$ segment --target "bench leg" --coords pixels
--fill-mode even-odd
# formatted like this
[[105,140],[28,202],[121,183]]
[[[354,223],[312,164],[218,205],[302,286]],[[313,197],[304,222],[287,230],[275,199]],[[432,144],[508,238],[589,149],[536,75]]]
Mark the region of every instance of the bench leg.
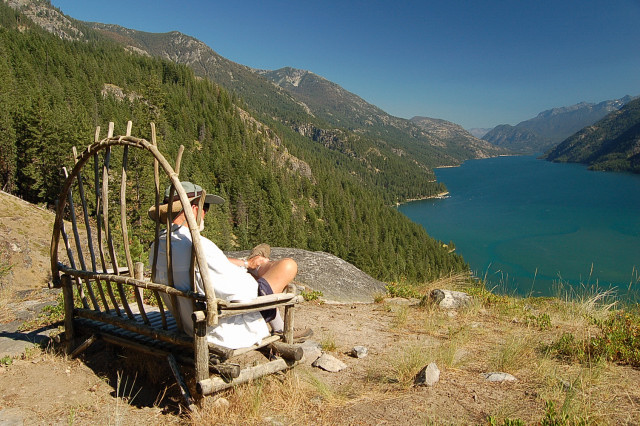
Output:
[[209,378],[209,351],[206,330],[206,317],[204,311],[197,311],[192,314],[192,318],[194,330],[194,356],[196,375],[196,382]]
[[167,358],[173,374],[179,386],[182,395],[186,402],[186,404],[190,411],[194,412],[197,408],[195,403],[183,378],[176,360],[173,354],[168,354]]
[[65,319],[64,318],[65,330],[65,349],[68,354],[72,352],[73,348],[75,334],[73,321],[74,309],[74,304],[73,287],[70,276],[65,274],[61,278],[62,287],[64,303]]
[[76,357],[83,352],[92,344],[97,340],[97,335],[93,334],[88,338],[71,353],[69,357],[74,358]]
[[288,344],[293,344],[294,326],[294,305],[290,305],[285,307],[284,322],[284,342]]

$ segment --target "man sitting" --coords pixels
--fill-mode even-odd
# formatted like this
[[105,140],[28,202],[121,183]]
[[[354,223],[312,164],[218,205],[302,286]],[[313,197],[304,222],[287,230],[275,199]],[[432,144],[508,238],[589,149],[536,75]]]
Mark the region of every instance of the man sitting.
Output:
[[[256,247],[247,260],[228,258],[217,245],[207,238],[201,237],[201,243],[217,298],[229,301],[249,301],[255,299],[257,295],[280,293],[292,282],[297,273],[297,264],[291,257],[273,261],[269,261],[270,248],[265,243]],[[208,341],[223,346],[233,349],[250,346],[259,342],[270,334],[266,321],[271,321],[273,330],[277,332],[282,332],[282,322],[276,308],[265,311],[241,314],[230,317],[221,318],[217,326],[208,328]],[[192,241],[184,210],[176,194],[172,202],[171,246],[173,278],[174,288],[184,291],[192,290],[190,275]],[[200,221],[200,231],[204,226],[204,217],[211,204],[221,204],[225,201],[221,197],[205,193],[201,187],[190,182],[180,182],[188,196],[195,219]],[[166,229],[159,238],[158,256],[156,267],[155,282],[168,284],[166,253]],[[193,324],[191,318],[193,308],[191,299],[179,297],[178,303],[184,331],[193,336]],[[148,214],[151,219],[165,223],[168,213],[170,188],[166,189],[164,202],[157,210],[153,205],[149,210]],[[204,294],[201,276],[196,267],[196,283],[198,292]],[[153,265],[154,248],[152,244],[149,257],[150,265]],[[199,208],[200,198],[205,195],[203,209]],[[171,313],[176,314],[174,308]]]

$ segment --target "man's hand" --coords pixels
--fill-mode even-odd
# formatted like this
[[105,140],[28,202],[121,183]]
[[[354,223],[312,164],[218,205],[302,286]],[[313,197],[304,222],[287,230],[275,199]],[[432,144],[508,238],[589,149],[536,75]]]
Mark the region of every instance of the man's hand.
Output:
[[250,270],[256,270],[260,268],[263,265],[269,262],[269,259],[265,257],[261,256],[255,256],[247,261],[249,271]]

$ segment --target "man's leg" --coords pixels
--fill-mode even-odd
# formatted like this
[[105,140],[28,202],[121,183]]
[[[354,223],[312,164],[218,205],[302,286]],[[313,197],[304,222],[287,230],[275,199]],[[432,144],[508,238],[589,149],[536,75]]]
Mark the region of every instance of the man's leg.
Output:
[[251,271],[256,278],[264,278],[270,285],[274,293],[282,293],[287,286],[292,282],[296,275],[298,270],[297,263],[292,258],[285,258],[274,261],[270,261],[260,266],[257,270]]
[[[261,265],[257,270],[251,271],[255,278],[264,278],[272,289],[274,293],[282,293],[289,283],[291,283],[297,274],[298,269],[297,264],[292,258],[286,258],[275,261],[271,261]],[[278,333],[283,333],[284,323],[280,315],[280,311],[276,309],[276,317],[270,322],[273,332]],[[303,329],[294,333],[293,340],[294,343],[303,342],[314,334],[312,329]]]

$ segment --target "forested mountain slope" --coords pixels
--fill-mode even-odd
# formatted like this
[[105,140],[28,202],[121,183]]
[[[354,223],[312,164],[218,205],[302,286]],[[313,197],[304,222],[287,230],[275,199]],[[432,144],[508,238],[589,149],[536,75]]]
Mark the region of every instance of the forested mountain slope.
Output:
[[633,98],[629,95],[620,99],[604,101],[596,104],[583,102],[567,107],[554,108],[541,112],[534,118],[521,122],[515,126],[507,125],[499,125],[486,134],[483,139],[496,145],[511,149],[518,152],[529,153],[545,152],[583,128],[592,124],[601,119],[611,112],[619,109]]
[[[364,134],[375,140],[381,140],[405,150],[428,167],[446,165],[470,158],[481,158],[498,155],[504,151],[484,141],[477,139],[460,127],[457,133],[450,132],[450,125],[457,126],[452,123],[442,120],[419,117],[409,120],[391,116],[382,110],[336,84],[312,72],[288,67],[272,71],[259,70],[258,72],[271,80],[309,108],[314,116],[319,117],[333,126],[352,129],[356,132]],[[430,120],[429,125],[424,125],[417,119]]]
[[594,170],[629,171],[640,173],[640,98],[629,102],[619,110],[613,112],[593,125],[585,128],[564,141],[559,145],[545,154],[544,158],[558,162],[577,162],[587,164]]
[[188,65],[199,75],[206,76],[239,96],[247,108],[262,121],[283,131],[293,131],[339,155],[340,164],[359,174],[365,183],[384,190],[383,195],[389,203],[433,195],[443,190],[442,185],[436,183],[432,168],[436,166],[458,164],[468,158],[481,158],[498,155],[507,151],[468,135],[468,138],[444,138],[433,132],[426,131],[408,120],[393,117],[337,85],[313,73],[288,67],[275,71],[255,70],[223,58],[199,40],[177,32],[154,34],[136,31],[115,25],[91,23],[99,32],[136,51],[142,51]]
[[[106,24],[89,23],[101,34],[114,40],[132,50],[146,53],[190,66],[196,74],[210,79],[229,90],[242,102],[243,106],[260,120],[287,136],[290,151],[296,155],[302,155],[299,149],[316,151],[317,155],[332,156],[337,166],[349,170],[359,176],[363,184],[376,191],[390,204],[407,199],[435,195],[443,190],[443,185],[436,182],[431,167],[435,163],[432,148],[406,143],[404,149],[398,148],[397,140],[376,138],[329,123],[316,114],[305,104],[286,91],[248,67],[229,61],[198,40],[177,32],[158,34],[146,33]],[[395,133],[406,139],[406,135],[393,129]],[[416,153],[408,154],[406,149],[413,149]],[[457,161],[446,156],[448,163]],[[421,159],[416,159],[424,151]]]
[[[79,27],[84,33],[83,41],[68,41],[47,32],[2,2],[0,7],[0,185],[6,190],[34,203],[52,205],[60,187],[62,166],[72,167],[71,146],[81,149],[92,141],[96,124],[105,128],[109,121],[116,122],[116,134],[123,134],[127,119],[134,122],[133,134],[149,139],[149,121],[156,122],[159,147],[170,158],[174,158],[180,144],[185,146],[180,177],[199,182],[211,192],[218,193],[229,201],[220,210],[212,210],[206,233],[224,249],[246,249],[259,242],[267,241],[273,245],[327,251],[345,259],[377,278],[388,281],[403,278],[422,280],[467,267],[460,257],[449,253],[420,227],[386,204],[381,191],[362,184],[365,178],[340,164],[344,157],[292,132],[288,133],[265,126],[240,108],[243,102],[209,79],[197,78],[189,67],[138,54],[104,38],[87,27]],[[132,241],[138,257],[144,259],[144,251],[150,240],[151,224],[144,213],[152,203],[152,167],[133,156],[129,161],[130,182],[142,182],[137,200],[129,200],[131,220],[139,225]]]

